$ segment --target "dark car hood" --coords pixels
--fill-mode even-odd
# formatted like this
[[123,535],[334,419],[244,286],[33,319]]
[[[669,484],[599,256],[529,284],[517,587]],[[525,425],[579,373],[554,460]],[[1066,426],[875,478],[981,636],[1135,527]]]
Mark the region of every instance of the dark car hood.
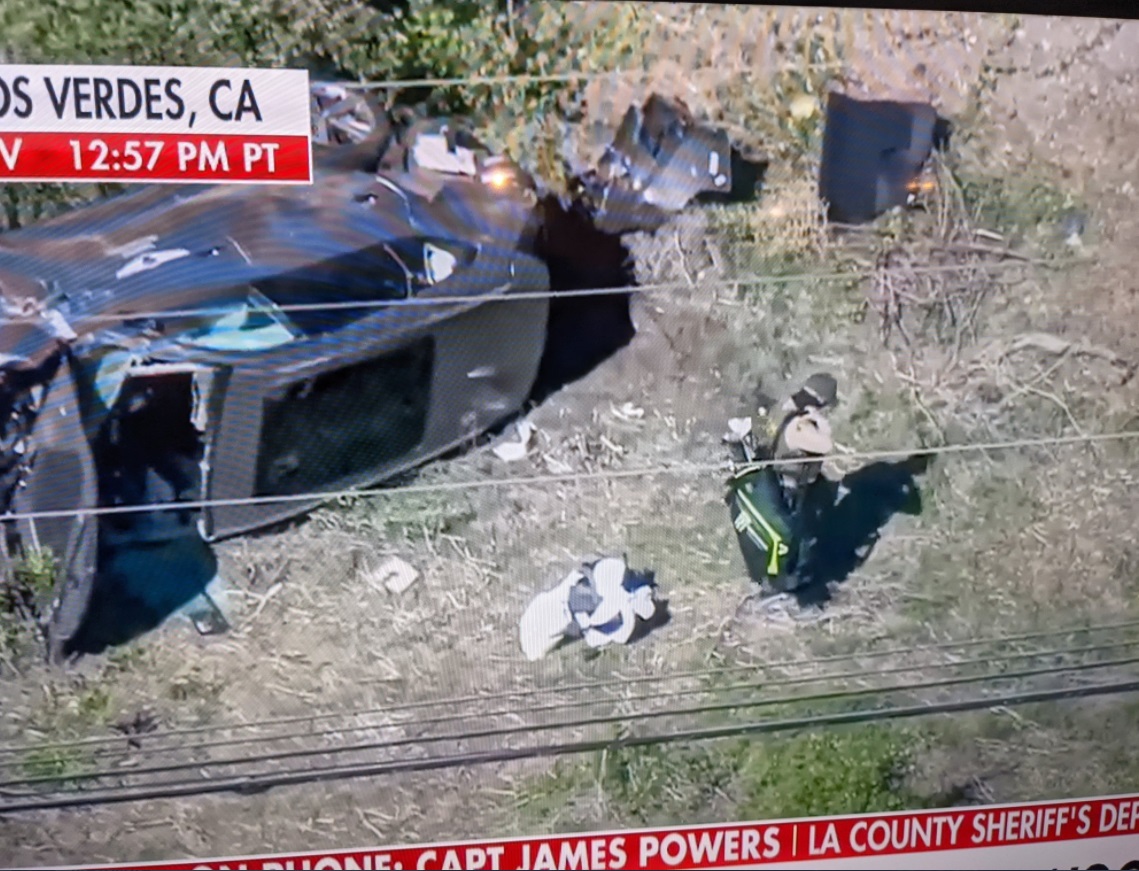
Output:
[[473,244],[490,253],[516,251],[523,243],[534,215],[530,202],[513,192],[489,192],[474,181],[445,179],[423,195],[424,185],[409,175],[391,172],[377,174],[340,168],[343,158],[333,153],[316,171],[314,185],[154,187],[128,193],[41,224],[0,236],[0,365],[31,365],[62,342],[129,318],[131,313],[207,305],[212,293],[279,275],[294,275],[392,243],[415,238],[455,239]]

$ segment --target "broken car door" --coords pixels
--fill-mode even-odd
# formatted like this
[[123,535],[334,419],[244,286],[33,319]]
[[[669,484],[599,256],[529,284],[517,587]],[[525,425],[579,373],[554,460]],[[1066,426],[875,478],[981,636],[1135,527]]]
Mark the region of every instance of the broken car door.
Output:
[[86,436],[81,415],[79,395],[71,353],[64,352],[54,378],[43,396],[32,435],[30,470],[23,487],[17,490],[12,504],[18,517],[17,527],[25,547],[48,554],[55,562],[55,586],[53,598],[46,611],[45,628],[52,657],[58,658],[61,643],[69,637],[82,618],[90,596],[97,556],[97,521],[95,515],[85,511],[97,507],[98,495],[95,461]]

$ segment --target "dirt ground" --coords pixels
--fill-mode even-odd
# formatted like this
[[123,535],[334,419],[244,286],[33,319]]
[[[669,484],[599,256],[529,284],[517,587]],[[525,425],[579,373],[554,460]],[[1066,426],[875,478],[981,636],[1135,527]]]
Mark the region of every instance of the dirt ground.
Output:
[[[834,421],[838,442],[858,451],[906,449],[937,432],[955,442],[1112,431],[1139,423],[1139,380],[1125,380],[1126,362],[1139,354],[1139,281],[1130,259],[1139,242],[1134,186],[1138,177],[1139,23],[897,15],[857,33],[864,50],[848,58],[853,85],[878,94],[926,82],[946,112],[970,118],[960,147],[967,160],[1005,178],[1041,177],[1087,213],[1088,228],[1078,249],[1065,246],[1055,222],[1022,230],[1021,253],[987,295],[976,335],[960,352],[883,347],[875,317],[856,318],[867,288],[825,280],[760,285],[743,294],[726,260],[731,246],[700,211],[633,245],[642,282],[674,281],[672,289],[635,297],[636,339],[595,371],[552,397],[529,416],[537,431],[529,457],[508,465],[484,449],[431,465],[415,480],[420,486],[480,481],[472,489],[396,492],[324,509],[288,530],[236,540],[221,547],[236,630],[205,639],[177,620],[103,660],[82,663],[74,674],[6,673],[0,692],[3,780],[28,767],[26,744],[78,734],[111,735],[106,725],[150,711],[160,728],[235,727],[181,739],[177,756],[125,754],[126,767],[176,760],[190,777],[205,759],[313,745],[379,744],[322,758],[323,764],[405,761],[420,753],[476,752],[492,745],[476,739],[450,739],[425,750],[414,740],[490,727],[517,726],[510,745],[613,735],[613,722],[540,731],[542,725],[694,705],[705,685],[685,673],[840,654],[869,671],[903,659],[863,660],[877,646],[969,639],[1134,617],[1139,559],[1134,526],[1138,451],[1128,442],[941,456],[919,483],[926,503],[921,515],[891,518],[874,553],[820,605],[755,599],[727,523],[720,474],[690,469],[722,462],[726,419],[754,413],[758,389],[777,394],[817,367],[838,374],[844,401]],[[282,788],[256,795],[228,794],[0,818],[0,853],[11,867],[56,863],[169,859],[517,833],[534,825],[518,799],[551,765],[541,760]],[[1119,789],[1137,770],[1123,768],[1125,701],[1101,700],[1080,714],[1071,702],[1028,713],[994,712],[955,719],[913,776],[934,789],[966,774],[997,801]],[[634,565],[652,567],[668,596],[672,620],[638,643],[591,658],[573,647],[530,665],[517,647],[517,619],[533,594],[556,581],[582,553],[624,551]],[[385,555],[399,555],[423,574],[410,590],[393,596],[371,574]],[[561,829],[613,825],[601,800],[548,819]],[[316,713],[329,717],[240,732],[238,725]],[[936,670],[953,658],[932,647],[907,656]],[[487,487],[487,481],[553,474],[559,482]],[[661,467],[673,472],[606,478],[601,472]],[[186,749],[189,744],[252,738],[260,742]],[[732,815],[734,809],[709,800],[698,813]],[[782,677],[835,672],[803,664]],[[1049,266],[1056,257],[1081,259],[1076,270]],[[927,696],[940,699],[970,691],[950,688]]]

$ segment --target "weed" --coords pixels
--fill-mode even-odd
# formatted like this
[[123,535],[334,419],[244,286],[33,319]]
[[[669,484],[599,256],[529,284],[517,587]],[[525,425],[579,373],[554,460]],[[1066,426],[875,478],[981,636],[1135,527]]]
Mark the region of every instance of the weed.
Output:
[[[643,825],[667,821],[723,818],[728,813],[738,819],[764,819],[913,809],[932,805],[936,800],[913,791],[907,782],[923,740],[918,733],[882,727],[866,727],[857,729],[765,738],[738,739],[699,745],[618,749],[602,753],[589,762],[559,763],[548,776],[528,783],[517,799],[519,809],[545,826],[571,806],[578,813],[597,813],[622,824]],[[580,825],[601,820],[563,820],[561,825]],[[592,796],[600,796],[603,808],[588,808]]]
[[12,562],[10,575],[0,577],[0,652],[17,653],[24,649],[43,611],[45,604],[50,601],[54,591],[56,572],[55,561],[49,549],[32,550]]
[[171,680],[168,690],[170,698],[178,702],[201,701],[215,701],[225,687],[219,679],[206,674],[201,667],[192,665],[177,675]]
[[56,561],[50,549],[42,548],[37,550],[31,550],[15,563],[13,572],[15,584],[39,600],[50,597],[54,590],[56,571]]
[[106,656],[106,663],[109,673],[125,673],[140,668],[147,660],[149,656],[147,649],[139,644],[131,644],[110,650]]
[[906,788],[906,779],[912,767],[917,740],[911,733],[880,727],[866,727],[855,730],[812,733],[768,746],[748,745],[739,770],[739,814],[754,819],[910,810],[925,806],[929,801]]
[[786,180],[768,191],[760,204],[713,207],[709,209],[709,229],[722,243],[735,276],[774,275],[794,273],[819,265],[827,251],[826,222],[825,212],[817,193],[817,185],[813,178],[799,178]]
[[61,746],[30,749],[23,754],[20,767],[23,776],[30,779],[48,780],[59,786],[69,785],[75,776],[88,767],[88,760],[78,748]]
[[1044,176],[1034,171],[992,173],[985,170],[959,167],[956,174],[968,210],[974,222],[980,226],[1015,237],[1019,235],[1031,237],[1044,227],[1054,234],[1061,215],[1068,209],[1079,208],[1080,204],[1072,194],[1064,191]]
[[114,715],[113,699],[109,691],[101,687],[92,687],[81,692],[77,697],[75,703],[76,715],[82,722],[90,724],[106,724]]

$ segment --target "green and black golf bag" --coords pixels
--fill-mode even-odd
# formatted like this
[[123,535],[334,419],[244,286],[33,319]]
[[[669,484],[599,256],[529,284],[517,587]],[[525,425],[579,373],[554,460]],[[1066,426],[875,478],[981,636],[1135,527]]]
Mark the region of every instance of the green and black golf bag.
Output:
[[768,584],[777,591],[786,592],[799,585],[798,571],[800,567],[801,533],[799,518],[786,504],[777,471],[769,466],[745,470],[729,479],[727,500],[733,524],[749,575],[757,584]]

